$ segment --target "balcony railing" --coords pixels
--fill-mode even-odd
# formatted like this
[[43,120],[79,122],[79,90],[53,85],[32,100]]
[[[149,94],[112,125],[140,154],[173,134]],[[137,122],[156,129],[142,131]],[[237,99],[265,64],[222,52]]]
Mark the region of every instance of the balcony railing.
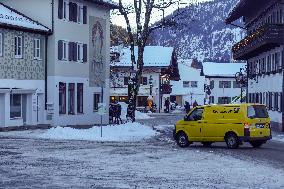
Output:
[[234,59],[239,60],[246,60],[252,57],[256,56],[261,53],[269,50],[275,47],[283,44],[284,36],[283,38],[284,29],[284,25],[282,24],[272,24],[268,25],[265,25],[259,28],[257,31],[250,35],[246,37],[238,43],[234,45],[232,49],[233,53]]

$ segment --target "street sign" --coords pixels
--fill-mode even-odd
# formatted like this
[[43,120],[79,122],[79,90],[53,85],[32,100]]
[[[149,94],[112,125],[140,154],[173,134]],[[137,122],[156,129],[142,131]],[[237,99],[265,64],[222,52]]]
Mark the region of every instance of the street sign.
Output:
[[106,105],[105,103],[98,103],[98,113],[99,115],[103,115],[107,114],[107,110]]

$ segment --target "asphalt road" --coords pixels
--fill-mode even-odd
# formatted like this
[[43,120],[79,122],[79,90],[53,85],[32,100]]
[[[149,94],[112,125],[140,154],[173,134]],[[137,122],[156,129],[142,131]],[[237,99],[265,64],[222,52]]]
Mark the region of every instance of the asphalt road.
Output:
[[[261,148],[252,148],[249,143],[245,143],[237,149],[233,150],[228,150],[225,143],[215,143],[209,148],[203,147],[200,143],[196,143],[192,144],[189,148],[193,148],[204,151],[212,151],[212,149],[217,153],[225,155],[231,156],[238,159],[245,160],[250,159],[254,161],[262,162],[266,164],[270,164],[275,167],[282,168],[284,169],[284,142],[280,142],[272,140],[261,146]],[[183,115],[168,115],[170,116],[164,115],[156,115],[154,120],[142,120],[149,125],[175,125],[176,121],[183,118]],[[172,129],[165,129],[165,136],[172,137]]]

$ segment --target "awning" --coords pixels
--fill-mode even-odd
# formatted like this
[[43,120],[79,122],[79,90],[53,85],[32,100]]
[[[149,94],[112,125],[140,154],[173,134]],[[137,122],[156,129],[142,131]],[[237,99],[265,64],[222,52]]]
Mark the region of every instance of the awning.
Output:
[[0,89],[0,94],[10,93],[13,94],[32,94],[36,93],[36,89]]

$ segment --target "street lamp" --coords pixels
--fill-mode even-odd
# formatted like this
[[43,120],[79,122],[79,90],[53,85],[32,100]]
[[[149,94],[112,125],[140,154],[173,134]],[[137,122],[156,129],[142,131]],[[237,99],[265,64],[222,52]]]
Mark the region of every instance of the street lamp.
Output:
[[151,74],[149,79],[150,91],[150,95],[152,95],[153,81],[152,75]]
[[[244,88],[248,86],[248,79],[247,72],[247,68],[240,68],[240,71],[235,74],[236,83],[239,85],[240,85],[241,89],[241,96],[240,101],[242,104],[243,100],[243,88]],[[246,95],[246,99],[248,98]]]

